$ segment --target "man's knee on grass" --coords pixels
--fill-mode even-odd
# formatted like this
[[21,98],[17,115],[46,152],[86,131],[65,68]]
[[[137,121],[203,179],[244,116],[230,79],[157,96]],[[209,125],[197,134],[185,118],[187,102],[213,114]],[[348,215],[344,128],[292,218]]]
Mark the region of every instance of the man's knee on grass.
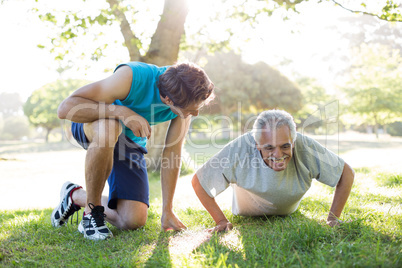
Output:
[[138,218],[136,219],[124,219],[121,224],[120,229],[127,230],[135,230],[144,226],[145,226],[147,218]]
[[[128,230],[134,230],[145,226],[147,220],[148,208],[146,204],[139,202],[135,202],[131,201],[127,202],[121,202],[120,200],[119,205],[122,205],[118,213],[120,216],[119,222],[117,227],[121,229]],[[129,200],[124,200],[127,201]]]

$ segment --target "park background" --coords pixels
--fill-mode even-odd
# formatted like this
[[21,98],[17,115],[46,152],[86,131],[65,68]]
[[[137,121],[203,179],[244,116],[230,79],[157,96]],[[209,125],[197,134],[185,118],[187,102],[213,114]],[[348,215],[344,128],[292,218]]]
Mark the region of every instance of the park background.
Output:
[[[57,105],[74,90],[86,83],[108,77],[119,63],[136,60],[162,65],[172,64],[176,61],[194,61],[205,69],[216,86],[216,98],[211,105],[202,110],[199,117],[193,118],[185,146],[181,178],[178,183],[175,199],[176,210],[186,214],[201,213],[202,208],[191,188],[190,179],[197,168],[225,144],[250,129],[256,115],[263,110],[277,108],[289,111],[295,118],[299,131],[314,138],[346,160],[357,172],[356,192],[367,190],[364,196],[371,196],[363,207],[401,220],[402,126],[402,30],[400,1],[336,1],[298,1],[202,1],[188,0],[118,1],[110,0],[100,1],[0,0],[0,75],[0,215],[3,226],[18,226],[17,221],[33,222],[28,215],[34,213],[33,219],[40,221],[58,203],[60,186],[66,179],[84,185],[84,166],[85,152],[72,141],[68,129],[69,123],[56,119]],[[154,128],[149,157],[150,162],[151,199],[157,209],[160,205],[160,185],[158,171],[158,159],[162,137],[167,125]],[[394,229],[391,240],[391,260],[376,258],[376,265],[401,265],[401,226],[390,222]],[[38,259],[15,246],[15,250],[0,249],[0,260],[9,265],[37,263]],[[169,254],[194,254],[194,244],[188,245],[190,239],[198,243],[201,238],[188,233],[174,241]],[[222,258],[218,250],[211,251],[211,263],[200,261],[201,266],[242,263],[227,260],[234,248],[229,247]],[[218,197],[218,202],[230,213],[231,194],[230,189]],[[327,191],[314,184],[305,200],[319,200],[314,196]],[[324,258],[322,265],[342,264],[339,256],[334,260]],[[8,229],[3,229],[0,239],[12,244]],[[149,256],[138,263],[152,264],[153,256],[148,250]],[[298,264],[302,266],[311,263],[303,257]],[[240,235],[239,235],[230,238],[238,244]],[[384,242],[375,235],[377,246]],[[332,199],[328,194],[324,199],[329,204]],[[358,260],[350,260],[347,264],[359,264]],[[155,263],[170,263],[162,258]],[[155,210],[155,218],[159,217],[160,211]],[[357,216],[349,210],[349,217]],[[205,228],[213,226],[210,221]]]

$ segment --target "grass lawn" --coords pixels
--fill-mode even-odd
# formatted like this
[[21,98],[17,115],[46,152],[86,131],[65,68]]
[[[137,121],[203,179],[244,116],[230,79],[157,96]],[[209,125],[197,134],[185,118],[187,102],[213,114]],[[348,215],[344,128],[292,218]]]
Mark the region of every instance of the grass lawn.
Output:
[[161,205],[159,179],[154,175],[151,179],[151,206],[146,226],[136,231],[121,231],[111,226],[115,238],[101,242],[86,241],[76,230],[77,226],[74,222],[63,228],[52,228],[50,222],[51,209],[0,211],[0,266],[5,267],[21,266],[62,267],[70,266],[79,267],[259,267],[352,267],[402,267],[402,175],[378,172],[369,168],[358,168],[353,190],[342,218],[350,221],[337,228],[326,227],[325,220],[331,202],[333,189],[319,184],[314,184],[308,196],[303,199],[297,212],[288,217],[244,217],[232,216],[230,211],[224,210],[235,227],[231,232],[220,234],[210,234],[204,229],[215,225],[205,210],[189,208],[177,211],[178,216],[187,225],[188,230],[178,233],[170,232],[165,233],[160,231],[160,217]]
[[[151,205],[146,226],[136,231],[121,231],[110,225],[114,238],[107,241],[97,242],[85,240],[77,230],[77,224],[74,222],[65,227],[56,229],[51,226],[50,219],[52,208],[21,210],[0,210],[0,267],[179,267],[402,267],[402,173],[398,171],[368,167],[355,168],[356,176],[351,195],[342,216],[346,222],[339,227],[333,228],[326,226],[325,221],[332,201],[333,189],[315,182],[294,214],[286,217],[245,217],[233,216],[228,206],[223,206],[225,214],[234,225],[234,229],[228,233],[211,234],[204,230],[214,226],[213,220],[205,210],[184,198],[175,200],[178,204],[175,211],[189,229],[182,232],[162,232],[160,228],[161,204],[160,180],[157,174],[151,174],[150,181]],[[48,150],[48,145],[36,145],[0,144],[0,152],[4,158],[0,163],[2,185],[8,181],[18,180],[20,172],[8,177],[5,171],[16,172],[13,168],[3,169],[9,166],[13,167],[18,165],[34,176],[38,171],[30,171],[36,163],[32,159],[46,156],[44,152]],[[208,158],[216,152],[207,148],[203,151],[187,149],[196,164],[203,163],[202,157]],[[64,151],[68,146],[64,144],[50,145],[53,153],[48,155],[47,162],[54,156],[60,157],[60,150],[69,158],[76,153]],[[186,188],[179,189],[194,198],[192,191]],[[33,155],[22,157],[28,151]],[[197,160],[197,154],[202,155]]]

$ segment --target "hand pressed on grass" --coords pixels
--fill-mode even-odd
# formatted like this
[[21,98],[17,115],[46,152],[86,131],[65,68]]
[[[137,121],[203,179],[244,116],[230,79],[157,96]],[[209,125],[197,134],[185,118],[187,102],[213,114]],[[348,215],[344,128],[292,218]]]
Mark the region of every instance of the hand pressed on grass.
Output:
[[186,229],[188,229],[187,228],[174,213],[173,211],[165,211],[162,213],[161,224],[162,230],[167,231],[182,231]]
[[327,220],[326,224],[330,226],[331,227],[339,226],[342,222],[343,224],[343,222],[337,219],[332,219],[334,220]]
[[343,222],[331,212],[330,212],[327,218],[326,224],[330,226],[331,227],[340,226]]
[[223,220],[219,222],[218,222],[216,226],[213,228],[208,229],[208,232],[212,233],[215,232],[224,232],[229,231],[233,229],[233,225],[227,220]]

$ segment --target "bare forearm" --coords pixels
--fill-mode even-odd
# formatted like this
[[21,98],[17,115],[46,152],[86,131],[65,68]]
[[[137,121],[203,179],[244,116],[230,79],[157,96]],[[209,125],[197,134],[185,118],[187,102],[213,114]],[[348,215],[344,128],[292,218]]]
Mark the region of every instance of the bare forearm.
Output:
[[178,116],[170,122],[170,123],[165,142],[165,147],[162,154],[161,171],[162,195],[163,204],[161,221],[163,230],[167,230],[171,229],[176,230],[182,230],[187,228],[176,216],[173,211],[173,199],[177,181],[179,176],[181,160],[181,154],[182,146],[184,141],[185,133],[187,133],[190,118],[182,119]]
[[197,195],[203,205],[209,213],[217,225],[218,224],[222,222],[228,222],[228,220],[222,211],[219,206],[216,202],[214,198],[212,198],[205,193],[205,196],[200,196],[198,192]]
[[128,116],[128,109],[122,106],[103,103],[101,103],[88,99],[80,97],[73,97],[68,98],[61,103],[58,110],[58,115],[60,119],[67,119],[74,122],[81,123],[85,123],[92,122],[96,120],[104,118],[119,119],[123,119]]
[[224,214],[216,202],[214,198],[210,197],[203,188],[199,182],[197,175],[195,175],[192,181],[192,184],[195,192],[200,201],[205,208],[209,213],[214,220],[217,225],[221,222],[228,222],[228,221]]
[[162,192],[163,210],[172,210],[173,206],[173,199],[176,186],[179,175],[180,170],[181,156],[181,148],[178,152],[177,150],[165,149],[163,152],[162,157],[161,174]]
[[343,210],[351,191],[353,185],[354,177],[354,172],[352,168],[347,164],[345,162],[345,166],[339,182],[336,188],[334,195],[333,201],[328,218],[328,219],[339,218]]

